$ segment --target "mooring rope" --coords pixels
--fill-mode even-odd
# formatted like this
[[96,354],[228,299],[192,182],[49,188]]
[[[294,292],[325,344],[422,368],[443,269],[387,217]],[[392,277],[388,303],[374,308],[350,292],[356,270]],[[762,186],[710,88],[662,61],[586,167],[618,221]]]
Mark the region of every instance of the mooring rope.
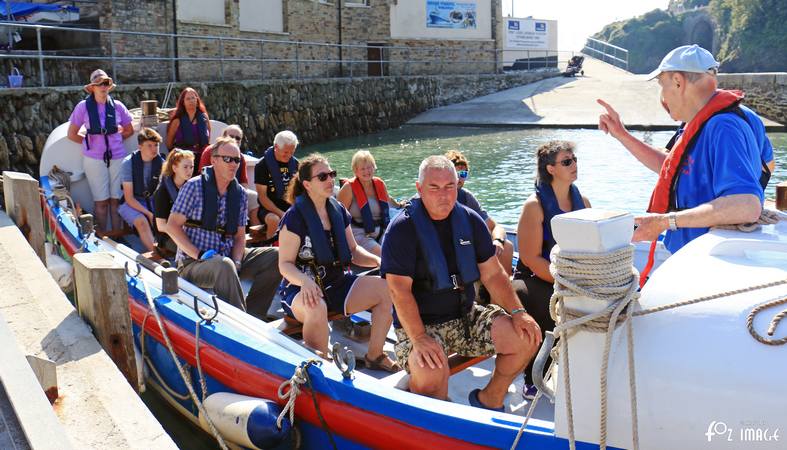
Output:
[[199,399],[190,381],[190,380],[177,355],[159,313],[156,308],[155,300],[150,293],[148,285],[139,275],[136,279],[141,283],[151,312],[156,320],[170,354],[189,392],[189,395],[201,414],[203,414],[212,434],[217,441],[222,450],[228,450],[228,447],[224,439],[216,428],[213,422],[203,404]]
[[291,378],[281,383],[278,389],[278,397],[283,400],[287,398],[287,402],[280,412],[276,422],[278,428],[282,429],[282,420],[288,413],[291,425],[294,430],[295,418],[295,402],[298,396],[301,392],[301,386],[306,384],[310,391],[313,404],[319,420],[324,430],[328,436],[334,450],[338,448],[332,433],[320,410],[315,391],[314,391],[308,371],[309,366],[320,366],[322,361],[315,359],[309,359],[301,363],[295,370]]

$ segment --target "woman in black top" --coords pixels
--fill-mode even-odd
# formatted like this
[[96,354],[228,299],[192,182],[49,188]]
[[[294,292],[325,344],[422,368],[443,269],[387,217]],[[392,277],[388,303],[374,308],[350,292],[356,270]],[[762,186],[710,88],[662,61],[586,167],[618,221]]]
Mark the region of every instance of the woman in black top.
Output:
[[158,232],[158,249],[160,253],[167,253],[176,251],[177,247],[167,234],[167,221],[178,192],[181,186],[190,178],[193,171],[195,157],[193,151],[177,149],[170,151],[162,167],[161,181],[154,195],[154,215]]

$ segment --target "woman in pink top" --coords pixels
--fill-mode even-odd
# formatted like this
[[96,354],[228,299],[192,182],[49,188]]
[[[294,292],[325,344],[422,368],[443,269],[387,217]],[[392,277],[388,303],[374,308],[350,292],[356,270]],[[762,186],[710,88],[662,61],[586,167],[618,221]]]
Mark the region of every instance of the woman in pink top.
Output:
[[[112,230],[121,230],[121,220],[118,214],[119,199],[122,195],[120,184],[120,163],[127,154],[122,141],[133,133],[132,118],[125,105],[109,96],[109,92],[116,86],[111,78],[103,70],[99,69],[90,74],[90,83],[83,88],[90,95],[76,106],[69,119],[68,139],[83,146],[83,168],[95,202],[94,211],[98,231],[102,233]],[[84,127],[85,133],[79,132]]]

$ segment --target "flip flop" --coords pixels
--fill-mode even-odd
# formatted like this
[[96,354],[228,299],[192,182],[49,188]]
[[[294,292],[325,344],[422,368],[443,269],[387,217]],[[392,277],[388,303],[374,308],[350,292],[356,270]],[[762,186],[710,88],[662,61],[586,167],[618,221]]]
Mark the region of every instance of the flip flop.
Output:
[[468,401],[471,406],[498,412],[505,412],[505,406],[498,408],[489,407],[483,404],[478,397],[478,395],[481,389],[474,389],[469,393],[468,397]]
[[390,367],[383,364],[383,362],[387,356],[383,351],[378,357],[373,360],[368,358],[368,356],[364,356],[364,362],[367,369],[385,371],[390,373],[394,373],[398,372],[402,370],[400,364],[394,361]]

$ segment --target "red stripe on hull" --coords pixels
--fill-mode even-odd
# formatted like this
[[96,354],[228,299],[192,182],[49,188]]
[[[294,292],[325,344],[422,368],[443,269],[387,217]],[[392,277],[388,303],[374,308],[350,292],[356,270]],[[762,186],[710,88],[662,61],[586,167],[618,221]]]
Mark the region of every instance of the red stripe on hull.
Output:
[[[389,449],[424,448],[478,449],[485,447],[455,439],[404,423],[395,419],[357,408],[352,405],[335,400],[318,393],[317,397],[321,412],[332,432],[371,448]],[[203,370],[239,394],[274,400],[283,406],[284,402],[278,399],[277,390],[284,379],[231,356],[203,342],[200,347]],[[162,317],[177,354],[192,366],[196,364],[194,336]],[[304,389],[296,401],[296,411],[299,418],[313,425],[321,426],[308,389]],[[130,298],[131,318],[139,327],[149,309]],[[163,343],[163,337],[155,320],[151,316],[146,323],[146,334]]]

